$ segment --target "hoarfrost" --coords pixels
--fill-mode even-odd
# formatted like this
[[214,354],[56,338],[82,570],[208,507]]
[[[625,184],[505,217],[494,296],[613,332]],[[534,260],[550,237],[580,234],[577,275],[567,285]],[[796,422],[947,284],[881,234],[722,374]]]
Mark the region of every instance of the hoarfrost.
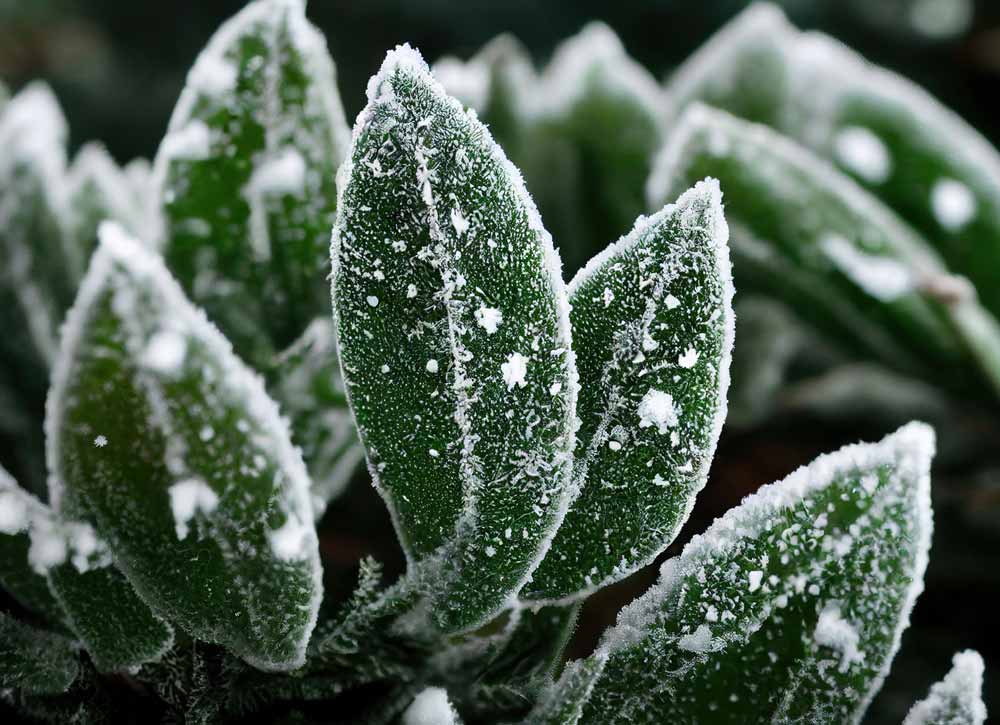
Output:
[[842,616],[839,604],[831,603],[826,605],[820,613],[813,636],[816,643],[837,651],[841,659],[839,666],[840,672],[847,672],[852,665],[863,662],[866,655],[858,648],[861,638],[856,627]]
[[834,152],[838,161],[857,175],[869,182],[878,184],[887,181],[892,169],[892,163],[889,151],[884,142],[869,129],[858,126],[848,126],[839,131],[834,140]]
[[967,185],[954,179],[945,178],[937,181],[931,189],[930,205],[935,217],[941,226],[947,230],[953,232],[958,231],[969,223],[975,215],[977,210],[977,203],[974,195]]
[[884,302],[889,302],[913,291],[915,285],[913,275],[908,268],[896,260],[881,255],[867,254],[859,250],[845,238],[836,234],[827,234],[820,241],[820,246],[823,251],[839,269],[868,294]]
[[477,323],[490,335],[494,334],[502,323],[503,317],[500,310],[492,307],[480,306],[475,313]]
[[639,403],[637,413],[640,419],[639,427],[644,428],[655,426],[660,434],[668,433],[669,428],[678,425],[678,416],[672,396],[668,393],[650,388]]
[[214,512],[219,502],[219,497],[204,481],[196,478],[191,478],[179,482],[170,487],[168,491],[178,539],[182,540],[186,538],[189,532],[189,524],[197,513],[207,516]]
[[943,680],[934,684],[926,698],[916,703],[905,718],[903,725],[981,725],[986,721],[987,710],[982,698],[984,663],[980,654],[971,649],[955,654],[952,661],[953,665]]
[[518,351],[510,354],[506,362],[501,365],[501,369],[504,381],[507,386],[508,390],[512,390],[515,386],[523,388],[527,385],[526,376],[528,359]]
[[419,693],[405,711],[402,717],[403,725],[458,725],[459,720],[457,714],[449,701],[447,693],[444,689],[437,687],[428,687]]

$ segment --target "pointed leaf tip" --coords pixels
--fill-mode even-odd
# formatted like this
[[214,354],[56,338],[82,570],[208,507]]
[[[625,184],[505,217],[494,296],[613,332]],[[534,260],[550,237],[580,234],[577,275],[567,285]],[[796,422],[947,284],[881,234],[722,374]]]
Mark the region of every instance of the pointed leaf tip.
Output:
[[954,655],[952,668],[943,679],[932,686],[927,697],[914,705],[905,718],[903,725],[981,725],[986,721],[987,711],[982,697],[983,679],[985,667],[982,656],[974,650],[967,650]]
[[185,297],[158,255],[128,236],[118,224],[101,225],[101,242],[67,321],[47,411],[51,498],[61,510],[92,523],[137,592],[156,612],[201,639],[222,643],[252,664],[263,669],[288,669],[301,665],[321,597],[321,576],[307,474],[284,423],[259,378],[235,356],[227,341]]

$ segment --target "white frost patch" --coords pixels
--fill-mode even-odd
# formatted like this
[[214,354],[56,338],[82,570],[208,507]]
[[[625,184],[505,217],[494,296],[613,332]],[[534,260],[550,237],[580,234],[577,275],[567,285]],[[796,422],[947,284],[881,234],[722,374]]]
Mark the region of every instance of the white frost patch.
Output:
[[238,74],[237,65],[215,54],[203,53],[199,58],[189,74],[187,81],[189,85],[199,92],[211,96],[220,96],[233,90],[236,85]]
[[887,147],[883,141],[869,129],[858,126],[848,126],[838,132],[834,140],[834,153],[838,161],[849,170],[868,182],[878,184],[885,182],[891,172],[891,158]]
[[437,373],[439,369],[439,365],[437,359],[429,359],[426,364],[426,368],[427,372],[432,373]]
[[428,687],[418,694],[403,714],[402,721],[403,725],[455,725],[459,722],[457,714],[448,699],[447,693],[444,689],[437,687]]
[[291,147],[286,147],[273,157],[268,159],[255,169],[248,183],[248,192],[266,195],[302,195],[305,187],[306,175],[306,163],[299,151]]
[[640,402],[637,409],[637,413],[640,419],[639,428],[646,428],[656,425],[659,434],[667,433],[670,427],[676,426],[678,422],[678,417],[672,396],[665,392],[650,388]]
[[271,550],[276,557],[284,561],[303,559],[309,555],[312,525],[304,525],[295,515],[289,514],[285,523],[279,528],[268,533]]
[[185,126],[168,134],[163,141],[163,152],[166,157],[172,160],[185,160],[192,161],[206,159],[210,154],[211,132],[207,125],[203,122],[198,120],[192,120]]
[[106,436],[102,435],[99,435],[95,437],[93,442],[95,447],[100,448],[107,446],[108,440]]
[[677,643],[680,648],[689,652],[696,653],[706,653],[711,649],[712,641],[711,629],[705,624],[701,625],[692,633],[682,636]]
[[204,515],[210,514],[217,508],[219,501],[218,496],[203,480],[192,478],[176,483],[168,489],[171,507],[175,523],[175,530],[179,540],[184,540],[189,532],[189,525],[196,513],[200,512]]
[[604,306],[607,307],[612,303],[615,297],[613,292],[609,287],[605,287],[603,294],[603,298]]
[[494,334],[502,322],[503,318],[501,311],[499,309],[484,306],[480,306],[475,313],[476,322],[490,335]]
[[817,644],[836,650],[840,653],[841,661],[839,668],[840,673],[846,672],[852,664],[864,662],[865,654],[859,650],[860,636],[855,626],[841,616],[840,607],[835,603],[830,603],[821,611],[814,633],[813,638]]
[[953,666],[943,680],[934,684],[926,698],[916,703],[905,718],[903,725],[932,725],[938,723],[960,723],[964,725],[981,725],[986,721],[987,713],[982,697],[984,666],[983,658],[972,649],[955,654],[952,661]]
[[839,235],[827,234],[819,242],[822,250],[838,269],[868,294],[883,302],[890,302],[911,291],[914,286],[914,279],[909,269],[898,261],[878,255],[868,254],[856,248],[850,241]]
[[379,303],[378,296],[371,295],[366,297],[366,301],[369,306],[373,308],[377,307]]
[[464,216],[459,208],[457,206],[451,210],[451,222],[458,236],[462,235],[469,229],[469,222]]
[[690,348],[678,358],[678,364],[683,368],[689,369],[694,367],[699,358],[699,354],[693,347]]
[[23,497],[12,491],[0,491],[0,532],[11,536],[27,529],[30,520],[27,504]]
[[667,295],[664,299],[664,303],[668,311],[674,309],[680,305],[680,301],[676,297],[671,294],[667,294]]
[[939,224],[945,229],[952,232],[957,231],[970,222],[977,212],[977,201],[968,186],[956,180],[948,178],[938,179],[932,188],[930,200],[933,213]]
[[166,329],[159,331],[153,335],[142,353],[141,364],[146,368],[165,375],[175,375],[180,371],[187,353],[187,340],[179,331]]
[[38,517],[34,520],[30,530],[30,544],[28,554],[28,562],[32,569],[40,575],[46,575],[49,570],[64,563],[68,555],[68,544],[65,534],[51,519]]
[[760,588],[762,581],[764,572],[760,570],[754,570],[748,573],[748,591],[752,593]]
[[512,390],[516,386],[523,388],[527,385],[526,379],[527,365],[528,360],[525,356],[518,352],[514,352],[508,358],[506,363],[501,364],[501,371],[508,390]]

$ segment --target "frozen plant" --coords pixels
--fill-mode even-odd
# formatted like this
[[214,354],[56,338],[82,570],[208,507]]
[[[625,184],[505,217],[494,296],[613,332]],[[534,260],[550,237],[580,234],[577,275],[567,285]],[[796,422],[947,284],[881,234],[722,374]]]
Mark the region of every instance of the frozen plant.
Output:
[[[0,615],[0,698],[19,715],[45,721],[243,721],[458,723],[858,722],[884,680],[922,586],[931,539],[930,469],[936,438],[929,425],[912,421],[877,443],[849,445],[757,491],[662,563],[658,582],[623,610],[591,654],[567,663],[563,652],[584,600],[655,561],[677,537],[707,479],[726,415],[735,332],[729,220],[751,251],[769,242],[791,250],[800,238],[766,220],[786,214],[825,257],[791,252],[780,264],[814,274],[815,317],[868,355],[904,367],[947,358],[990,379],[989,349],[956,350],[990,314],[967,298],[952,307],[926,287],[952,280],[939,259],[863,189],[776,134],[693,102],[676,125],[647,188],[656,207],[565,281],[559,254],[519,172],[474,111],[446,92],[417,51],[404,44],[387,54],[350,135],[337,93],[333,63],[301,0],[256,0],[219,30],[194,66],[154,163],[117,168],[101,147],[88,146],[68,165],[65,122],[51,93],[41,84],[22,89],[0,112],[0,247],[4,255],[0,427],[24,447],[0,475],[0,583],[16,605]],[[499,103],[495,78],[540,85],[523,104],[506,107],[529,149],[561,138],[579,149],[603,140],[608,114],[641,114],[651,132],[617,164],[614,146],[602,146],[609,210],[640,204],[660,133],[673,119],[657,87],[601,25],[566,44],[539,80],[523,65],[439,65],[478,103]],[[343,602],[324,594],[324,566],[315,523],[362,459],[391,516],[408,567],[387,586],[374,559],[362,559],[354,593]],[[906,722],[982,723],[982,659],[966,650]],[[737,192],[725,211],[719,180],[699,169],[720,157],[723,182]],[[483,58],[498,62],[514,45],[498,43]],[[854,327],[836,315],[849,302],[858,310]],[[829,217],[818,223],[807,201],[820,200]],[[862,249],[856,231],[876,220]]]

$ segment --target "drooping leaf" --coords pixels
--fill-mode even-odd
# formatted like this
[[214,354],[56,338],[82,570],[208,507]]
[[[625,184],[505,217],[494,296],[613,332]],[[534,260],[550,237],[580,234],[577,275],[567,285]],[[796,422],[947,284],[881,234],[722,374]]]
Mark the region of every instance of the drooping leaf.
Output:
[[[935,441],[931,428],[913,422],[877,444],[849,446],[796,471],[783,481],[762,488],[691,541],[680,556],[665,563],[658,583],[620,613],[616,627],[606,632],[596,653],[586,661],[601,671],[578,722],[592,723],[729,722],[786,722],[835,723],[858,722],[884,678],[923,582],[931,534],[929,469]],[[557,684],[549,700],[559,705],[561,687]]]
[[58,511],[92,523],[136,591],[155,612],[199,638],[221,644],[261,669],[287,669],[301,665],[321,597],[320,570],[307,473],[276,407],[264,390],[262,382],[236,358],[225,338],[188,302],[157,256],[111,223],[101,226],[101,242],[65,328],[46,421],[50,466],[50,497]]
[[301,448],[310,473],[314,514],[318,521],[329,502],[343,493],[353,472],[364,457],[364,450],[359,440],[349,407],[337,355],[333,322],[326,317],[314,320],[306,329],[301,338],[279,356],[268,375],[270,392],[281,407],[282,413],[289,417],[294,443]]
[[359,117],[350,158],[341,169],[341,195],[332,251],[334,308],[346,385],[376,485],[387,502],[412,568],[433,588],[431,612],[438,625],[448,631],[472,628],[498,612],[522,586],[560,522],[566,502],[576,389],[567,304],[558,258],[516,171],[477,120],[444,92],[417,53],[404,45],[391,53],[368,87],[369,105]]
[[0,612],[0,687],[14,687],[31,694],[50,695],[65,692],[76,678],[79,670],[78,655],[72,641],[60,635],[39,630],[17,620],[5,613]]
[[986,721],[987,712],[982,697],[984,666],[982,657],[972,649],[954,654],[952,668],[943,679],[932,686],[927,697],[914,705],[904,720],[904,725],[981,725]]
[[591,23],[556,49],[553,58],[539,80],[531,103],[528,136],[514,160],[521,168],[569,270],[574,272],[611,240],[624,235],[645,208],[643,189],[656,151],[661,144],[666,113],[666,101],[655,79],[626,53],[614,31],[600,23]]
[[248,360],[266,364],[272,355],[290,345],[316,316],[329,314],[328,245],[336,204],[335,174],[348,146],[348,131],[336,86],[335,70],[322,36],[305,18],[305,0],[255,0],[220,28],[192,68],[154,165],[164,221],[158,242],[172,271],[189,295],[233,342],[237,351]]
[[640,219],[629,234],[594,258],[569,284],[574,345],[581,384],[577,412],[581,422],[574,455],[573,484],[579,491],[549,550],[521,597],[531,600],[557,600],[585,595],[625,577],[653,560],[672,541],[705,483],[725,416],[733,335],[732,285],[721,193],[715,180],[705,180],[654,216]]
[[0,468],[0,583],[22,605],[44,617],[55,626],[71,630],[82,642],[99,669],[106,671],[120,671],[158,659],[173,641],[173,630],[151,612],[112,563],[109,551],[87,523],[62,520],[48,507],[4,476]]
[[98,226],[102,221],[113,220],[122,224],[132,233],[142,233],[144,225],[144,213],[142,205],[125,174],[115,163],[102,144],[91,143],[82,147],[73,160],[66,178],[66,224],[71,243],[84,260],[88,259],[97,245]]
[[[707,174],[718,178],[726,193],[726,212],[732,231],[731,243],[738,286],[748,280],[752,288],[786,301],[804,319],[856,353],[954,389],[980,392],[984,382],[1000,390],[1000,334],[995,321],[979,304],[962,279],[951,276],[932,249],[885,206],[824,161],[764,126],[755,125],[695,103],[683,115],[657,162],[648,187],[653,207]],[[941,377],[940,369],[964,369],[968,374]]]
[[774,126],[830,160],[883,200],[936,247],[950,268],[972,280],[987,309],[1000,313],[1000,154],[982,135],[916,84],[888,70],[873,65],[839,42],[819,33],[800,33],[786,20],[777,5],[757,4],[738,16],[679,69],[668,87],[680,106],[698,99],[748,118]]

